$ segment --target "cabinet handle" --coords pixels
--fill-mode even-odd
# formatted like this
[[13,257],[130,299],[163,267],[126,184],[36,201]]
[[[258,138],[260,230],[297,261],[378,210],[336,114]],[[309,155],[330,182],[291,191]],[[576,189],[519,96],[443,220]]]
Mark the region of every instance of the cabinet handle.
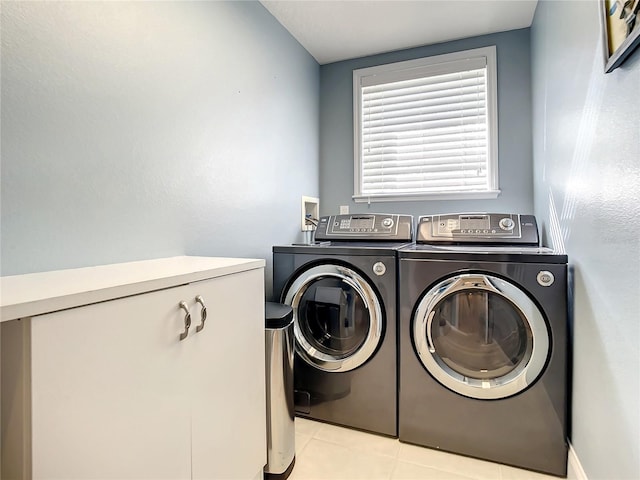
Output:
[[195,297],[196,302],[200,304],[202,306],[201,311],[201,324],[196,327],[196,332],[200,332],[204,328],[205,324],[205,321],[207,317],[207,309],[204,303],[203,298],[199,295]]
[[179,337],[180,341],[184,340],[187,336],[188,335],[188,331],[191,325],[191,317],[187,304],[183,301],[179,302],[179,306],[185,313],[184,321],[185,331],[181,333]]

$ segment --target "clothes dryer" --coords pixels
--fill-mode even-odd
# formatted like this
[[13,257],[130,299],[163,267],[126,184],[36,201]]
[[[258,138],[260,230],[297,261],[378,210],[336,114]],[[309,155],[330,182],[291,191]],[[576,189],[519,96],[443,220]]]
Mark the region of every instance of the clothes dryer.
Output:
[[566,476],[568,400],[567,374],[568,356],[567,255],[539,247],[535,217],[523,215],[475,214],[421,217],[418,223],[416,245],[399,250],[399,437],[402,441],[560,476]]
[[273,285],[275,298],[293,308],[295,341],[294,378],[296,415],[381,434],[397,437],[397,318],[396,301],[397,279],[397,249],[411,242],[413,230],[412,216],[368,214],[364,215],[340,215],[321,218],[315,236],[317,243],[310,245],[273,246]]

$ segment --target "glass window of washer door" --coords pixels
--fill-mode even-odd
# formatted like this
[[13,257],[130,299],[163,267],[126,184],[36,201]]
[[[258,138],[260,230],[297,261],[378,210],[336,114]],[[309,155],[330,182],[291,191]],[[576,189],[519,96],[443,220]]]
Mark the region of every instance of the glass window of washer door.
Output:
[[326,277],[317,280],[310,285],[303,295],[298,306],[299,318],[299,325],[302,333],[312,347],[323,353],[338,358],[344,358],[356,352],[363,344],[367,338],[370,326],[370,320],[367,307],[359,293],[350,285],[336,277]]
[[435,314],[431,326],[431,334],[434,348],[438,356],[447,367],[462,376],[481,380],[498,379],[505,376],[530,357],[533,346],[533,335],[528,323],[520,310],[505,297],[481,290],[464,290],[452,294],[444,298],[434,309]]

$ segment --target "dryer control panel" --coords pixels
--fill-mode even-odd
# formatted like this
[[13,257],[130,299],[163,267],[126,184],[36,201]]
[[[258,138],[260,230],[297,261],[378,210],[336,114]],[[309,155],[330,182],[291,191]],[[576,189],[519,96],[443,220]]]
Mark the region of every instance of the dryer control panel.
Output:
[[493,213],[462,213],[458,214],[432,215],[419,217],[416,242],[420,243],[433,244],[437,243],[486,244],[539,245],[539,239],[536,220],[534,216],[528,215]]
[[413,217],[409,215],[387,214],[345,214],[321,217],[315,233],[315,240],[377,240],[410,242],[413,238]]

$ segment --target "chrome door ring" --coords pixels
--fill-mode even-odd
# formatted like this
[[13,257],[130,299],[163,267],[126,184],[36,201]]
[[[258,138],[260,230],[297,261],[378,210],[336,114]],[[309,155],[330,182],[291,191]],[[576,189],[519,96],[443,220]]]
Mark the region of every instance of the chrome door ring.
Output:
[[[345,372],[357,368],[366,362],[377,349],[382,335],[383,325],[382,311],[379,299],[368,281],[355,271],[345,266],[333,264],[324,264],[310,268],[299,275],[287,290],[283,302],[292,307],[294,319],[294,333],[296,341],[296,351],[309,365],[322,370],[332,372]],[[303,334],[301,329],[298,309],[301,298],[312,283],[321,278],[335,277],[352,287],[362,299],[369,313],[369,327],[367,336],[362,344],[354,353],[343,358],[325,353],[320,351],[311,344]]]
[[[419,303],[412,320],[412,333],[419,359],[430,374],[444,386],[464,396],[481,399],[497,399],[511,396],[525,389],[537,379],[544,368],[549,351],[549,332],[542,314],[536,305],[520,288],[505,280],[488,274],[460,274],[440,282],[428,291]],[[504,297],[519,310],[532,333],[532,348],[529,355],[522,360],[517,366],[506,375],[495,379],[482,379],[470,378],[455,371],[440,358],[433,344],[431,328],[435,310],[442,300],[454,293],[466,290],[482,290]]]

